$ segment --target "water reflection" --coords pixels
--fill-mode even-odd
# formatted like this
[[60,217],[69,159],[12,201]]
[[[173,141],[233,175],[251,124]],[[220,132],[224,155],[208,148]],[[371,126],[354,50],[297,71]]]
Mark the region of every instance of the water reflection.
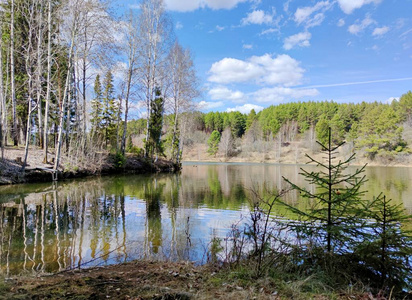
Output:
[[[180,175],[132,176],[106,177],[53,184],[24,185],[0,188],[0,273],[7,275],[29,272],[45,273],[94,265],[118,263],[141,257],[172,260],[185,259],[200,262],[206,258],[206,250],[212,237],[217,236],[223,238],[232,224],[248,213],[248,199],[252,189],[268,190],[286,188],[282,175],[299,184],[306,184],[298,174],[300,166],[287,166],[248,164],[231,165],[227,164],[186,164]],[[403,202],[408,211],[412,213],[412,190],[409,184],[412,178],[412,168],[379,168],[367,168],[366,174],[369,180],[365,187],[368,198],[383,192],[390,198]],[[303,207],[307,204],[299,201],[297,193],[288,193],[286,201]]]

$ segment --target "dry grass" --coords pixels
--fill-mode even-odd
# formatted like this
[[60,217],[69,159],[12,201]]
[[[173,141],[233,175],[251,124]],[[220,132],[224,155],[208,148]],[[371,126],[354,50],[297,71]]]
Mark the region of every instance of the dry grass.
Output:
[[125,264],[79,271],[72,271],[47,277],[27,278],[17,278],[10,280],[7,288],[3,288],[3,294],[0,299],[97,299],[204,299],[279,299],[277,295],[272,295],[273,291],[263,288],[258,289],[249,287],[243,287],[229,282],[213,281],[218,271],[210,267],[196,267],[189,263],[151,262],[140,261]]

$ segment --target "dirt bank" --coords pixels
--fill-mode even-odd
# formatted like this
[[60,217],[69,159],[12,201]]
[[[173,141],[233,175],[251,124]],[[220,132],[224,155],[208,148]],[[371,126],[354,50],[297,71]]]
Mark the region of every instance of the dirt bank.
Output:
[[[45,182],[49,182],[53,181],[53,177],[57,176],[58,180],[90,176],[123,173],[132,173],[136,174],[143,173],[170,172],[176,171],[181,167],[171,162],[163,159],[159,159],[155,162],[144,158],[129,154],[126,155],[125,161],[120,161],[116,156],[106,152],[96,153],[93,160],[88,163],[79,161],[72,157],[63,156],[61,162],[57,175],[53,172],[53,162],[43,163],[43,151],[40,149],[30,149],[26,167],[23,172],[21,162],[24,156],[24,149],[21,147],[5,147],[3,160],[0,159],[0,185],[22,183]],[[53,157],[53,153],[49,153],[49,157]]]
[[[266,163],[289,164],[306,164],[309,160],[306,155],[309,155],[313,158],[319,161],[324,161],[325,154],[320,151],[320,149],[313,150],[308,147],[303,146],[301,142],[297,143],[293,142],[279,148],[271,148],[264,152],[253,151],[243,152],[240,149],[239,152],[227,158],[222,154],[218,153],[214,156],[207,153],[208,145],[198,143],[184,149],[183,156],[183,161],[198,162],[221,162],[244,163]],[[340,160],[342,161],[348,159],[351,155],[355,154],[354,160],[350,164],[358,167],[366,164],[369,166],[383,166],[406,167],[412,167],[412,155],[395,157],[386,160],[380,159],[370,160],[361,152],[357,152],[347,146],[340,149],[333,155],[336,162]]]

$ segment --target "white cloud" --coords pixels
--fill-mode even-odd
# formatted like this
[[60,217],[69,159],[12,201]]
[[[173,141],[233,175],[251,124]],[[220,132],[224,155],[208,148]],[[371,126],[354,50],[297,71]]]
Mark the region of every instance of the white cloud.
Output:
[[360,23],[358,20],[356,24],[353,24],[348,27],[348,31],[352,34],[357,34],[361,32],[371,25],[376,23],[375,21],[368,16],[366,16]]
[[397,101],[398,102],[400,98],[401,97],[392,97],[388,98],[388,99],[384,101],[384,103],[389,104],[390,104],[394,101]]
[[165,2],[167,9],[177,11],[184,12],[193,11],[203,6],[201,5],[203,1],[199,0],[165,0]]
[[253,45],[251,44],[243,44],[242,48],[245,49],[253,49]]
[[337,24],[338,27],[341,27],[345,25],[345,20],[344,19],[340,19]]
[[258,112],[262,110],[263,110],[264,107],[258,105],[252,104],[246,104],[242,106],[237,106],[233,108],[229,108],[228,107],[227,112],[233,112],[238,111],[244,114],[248,114],[253,109],[256,111],[254,112]]
[[250,0],[165,0],[165,3],[168,10],[183,12],[187,12],[196,10],[200,8],[210,8],[215,10],[222,9],[231,9],[235,7],[240,3],[245,2]]
[[289,5],[292,0],[287,0],[283,5],[283,9],[285,12],[289,12]]
[[280,103],[286,100],[300,100],[306,97],[313,97],[319,95],[319,91],[316,89],[296,89],[281,87],[275,87],[273,88],[264,88],[259,90],[255,92],[250,95],[253,100],[260,103]]
[[368,4],[375,3],[373,4],[378,4],[383,0],[337,0],[342,11],[347,14],[351,14],[354,10],[360,8],[365,5]]
[[213,64],[209,71],[210,75],[208,81],[223,84],[228,83],[255,82],[259,84],[292,86],[300,83],[305,70],[300,67],[300,62],[292,58],[288,55],[282,54],[274,58],[269,53],[262,56],[253,56],[245,61],[232,58],[225,58]]
[[305,47],[311,46],[309,41],[311,38],[311,33],[307,32],[302,32],[285,38],[283,47],[285,50],[289,50],[296,46]]
[[313,27],[321,25],[321,24],[324,20],[325,19],[325,15],[322,13],[318,13],[312,18],[308,20],[307,20],[305,28],[307,29]]
[[[240,3],[248,1],[246,0],[204,0],[201,2],[205,3],[205,6],[209,7],[216,10],[221,9],[231,9],[237,6]],[[182,1],[180,0],[174,0],[177,1]]]
[[374,36],[381,36],[385,34],[389,31],[390,28],[388,26],[385,26],[381,27],[375,28],[372,34]]
[[280,31],[278,30],[280,29],[270,28],[266,30],[264,30],[259,34],[262,35],[270,34],[272,33]]
[[244,25],[257,24],[259,25],[264,24],[268,24],[272,23],[273,20],[273,16],[265,13],[263,10],[256,10],[248,14],[247,17],[243,18],[241,22],[243,26]]
[[402,34],[398,37],[403,38],[409,34],[412,33],[412,28],[402,33]]
[[[305,23],[307,28],[316,26],[320,25],[323,21],[324,20],[324,16],[323,12],[331,8],[332,4],[328,1],[320,1],[313,6],[301,7],[299,7],[296,11],[294,15],[294,19],[297,24],[299,25],[303,23]],[[315,12],[320,11],[321,9],[322,13],[318,13],[313,17],[311,17]]]
[[200,101],[197,106],[198,109],[201,110],[206,110],[215,109],[224,106],[224,103],[220,101],[218,102],[212,102]]
[[217,25],[216,26],[216,30],[218,31],[222,31],[226,28],[225,27]]
[[175,23],[177,24],[175,26],[176,30],[179,30],[183,28],[183,24],[179,21]]
[[245,94],[239,91],[233,91],[227,88],[227,87],[220,86],[209,90],[208,94],[212,100],[228,100],[238,102],[240,102],[245,99]]

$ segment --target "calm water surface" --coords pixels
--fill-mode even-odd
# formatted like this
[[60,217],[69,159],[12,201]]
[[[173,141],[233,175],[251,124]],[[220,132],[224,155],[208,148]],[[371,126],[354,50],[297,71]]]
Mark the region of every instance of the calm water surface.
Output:
[[[248,196],[251,190],[286,188],[282,175],[301,186],[306,184],[298,173],[302,166],[290,165],[238,164],[205,164],[185,163],[181,174],[117,176],[60,182],[53,184],[32,184],[0,187],[0,275],[6,276],[28,272],[44,273],[60,271],[65,269],[117,263],[139,258],[179,260],[184,258],[201,264],[206,260],[208,245],[213,237],[225,238],[229,228],[247,215],[249,210]],[[412,214],[412,168],[368,167],[365,174],[369,180],[365,185],[368,197],[384,192],[387,196],[404,205],[408,212]],[[287,195],[287,202],[304,207],[295,192]]]

